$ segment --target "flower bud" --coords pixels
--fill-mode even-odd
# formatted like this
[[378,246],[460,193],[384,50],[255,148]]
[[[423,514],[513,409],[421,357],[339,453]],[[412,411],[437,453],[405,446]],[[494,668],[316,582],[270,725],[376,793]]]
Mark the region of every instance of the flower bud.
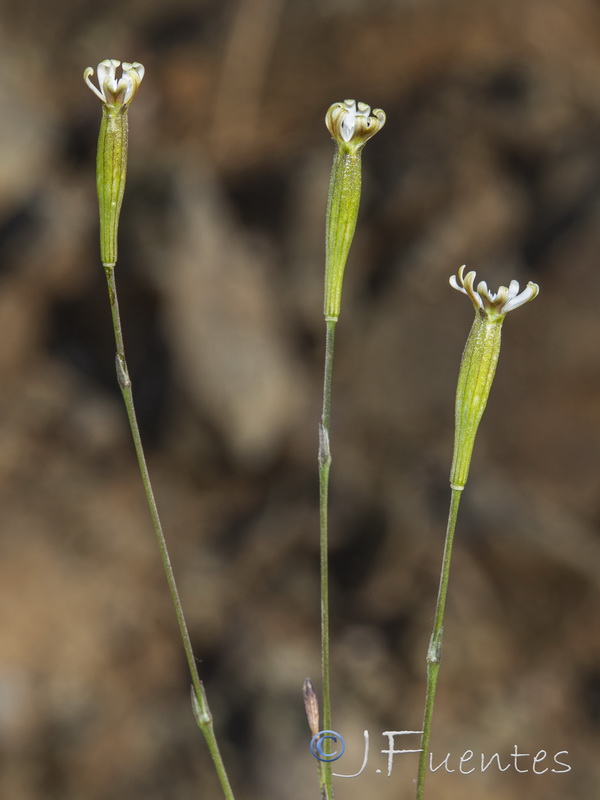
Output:
[[317,696],[311,679],[307,678],[304,683],[303,690],[303,695],[305,710],[310,730],[312,735],[315,736],[319,733],[319,710]]
[[353,100],[346,100],[342,102],[334,103],[328,110],[326,117],[326,125],[333,138],[339,146],[348,152],[356,153],[361,151],[368,140],[382,128],[386,120],[385,112],[380,109],[374,109],[372,115],[370,106],[362,102],[357,103]]

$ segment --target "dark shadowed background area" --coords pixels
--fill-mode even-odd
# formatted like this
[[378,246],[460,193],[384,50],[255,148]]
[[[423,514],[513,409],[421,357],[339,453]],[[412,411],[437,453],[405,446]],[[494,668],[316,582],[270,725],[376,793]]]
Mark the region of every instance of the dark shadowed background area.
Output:
[[[216,800],[220,796],[203,740],[191,715],[187,674],[117,388],[108,300],[99,255],[94,171],[100,104],[83,83],[82,70],[108,57],[144,63],[147,74],[130,112],[130,161],[117,268],[129,364],[150,465],[196,653],[238,800],[319,800],[301,694],[304,677],[319,678],[317,427],[322,396],[324,210],[333,146],[322,120],[330,103],[352,97],[386,109],[389,122],[364,151],[364,189],[359,226],[346,276],[335,366],[331,503],[331,579],[334,728],[343,734],[348,748],[335,771],[351,774],[360,768],[364,729],[370,732],[371,756],[362,776],[337,782],[337,800],[411,800],[417,757],[398,755],[387,778],[384,731],[416,729],[421,725],[425,664],[446,520],[456,375],[473,312],[469,301],[448,287],[448,278],[464,262],[494,289],[514,278],[541,284],[540,298],[507,318],[498,374],[482,425],[458,526],[432,746],[436,762],[451,758],[429,781],[429,795],[447,800],[587,800],[598,795],[600,726],[600,4],[595,0],[195,0],[106,2],[1,0],[0,44],[0,799],[7,800]],[[497,751],[506,766],[515,747],[528,755],[504,772],[479,766]],[[474,772],[461,776],[457,762],[472,749]],[[418,746],[416,737],[395,740],[398,749]]]

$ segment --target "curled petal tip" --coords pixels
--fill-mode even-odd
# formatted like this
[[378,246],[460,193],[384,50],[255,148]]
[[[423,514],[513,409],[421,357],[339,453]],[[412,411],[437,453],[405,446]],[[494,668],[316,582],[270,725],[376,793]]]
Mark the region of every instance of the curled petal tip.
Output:
[[84,80],[88,86],[98,97],[102,102],[105,102],[105,97],[92,82],[90,79],[94,74],[94,71],[92,67],[87,67],[84,71],[83,76]]
[[534,299],[539,294],[539,285],[530,281],[526,288],[519,294],[517,294],[508,301],[504,306],[503,313],[507,313],[512,310]]

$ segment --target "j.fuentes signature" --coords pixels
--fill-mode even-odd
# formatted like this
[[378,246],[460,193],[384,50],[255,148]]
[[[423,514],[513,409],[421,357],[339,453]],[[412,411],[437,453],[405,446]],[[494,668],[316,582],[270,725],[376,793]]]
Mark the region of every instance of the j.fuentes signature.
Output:
[[[449,773],[457,772],[465,775],[477,772],[485,772],[490,768],[505,772],[511,769],[520,773],[530,772],[539,775],[549,772],[560,774],[569,772],[573,769],[566,760],[569,751],[563,750],[551,755],[542,749],[535,753],[520,752],[518,745],[514,745],[513,750],[509,753],[478,754],[469,749],[458,755],[447,753],[443,759],[431,752],[429,756],[429,768],[432,773],[442,769]],[[321,761],[332,762],[341,758],[345,750],[345,742],[342,736],[335,731],[319,731],[311,740],[310,748],[314,757]],[[387,777],[391,776],[395,756],[407,754],[420,753],[421,749],[395,749],[396,737],[407,736],[420,736],[422,731],[383,731],[382,736],[387,738],[387,748],[381,749],[381,753],[387,756]],[[370,736],[368,730],[364,730],[364,752],[362,764],[358,771],[351,774],[333,773],[334,777],[347,778],[354,778],[365,772],[369,759]],[[376,773],[381,774],[382,769],[375,769]]]

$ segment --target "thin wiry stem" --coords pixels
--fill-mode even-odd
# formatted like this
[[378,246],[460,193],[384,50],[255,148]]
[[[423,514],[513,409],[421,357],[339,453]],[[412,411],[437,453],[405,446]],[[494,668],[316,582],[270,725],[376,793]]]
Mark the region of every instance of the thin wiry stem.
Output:
[[459,506],[462,490],[453,488],[451,498],[438,595],[433,628],[427,655],[427,684],[422,737],[421,744],[421,751],[419,759],[416,795],[416,800],[423,800],[426,774],[428,765],[432,718],[442,650],[443,624],[454,536]]
[[[334,341],[336,320],[327,319],[326,324],[326,338],[322,414],[319,432],[319,451],[318,455],[320,494],[320,541],[321,639],[323,711],[323,730],[331,730],[330,664],[329,637],[328,548],[328,495],[331,460],[330,437],[330,428]],[[333,800],[332,774],[331,763],[322,760],[320,772],[322,795],[329,800]]]
[[175,612],[192,682],[192,702],[195,718],[203,734],[212,757],[225,800],[234,800],[234,796],[215,736],[212,717],[198,672],[190,638],[171,563],[152,487],[136,416],[131,382],[127,368],[115,277],[115,264],[104,264],[108,288],[116,347],[116,372],[126,409],[146,498]]

